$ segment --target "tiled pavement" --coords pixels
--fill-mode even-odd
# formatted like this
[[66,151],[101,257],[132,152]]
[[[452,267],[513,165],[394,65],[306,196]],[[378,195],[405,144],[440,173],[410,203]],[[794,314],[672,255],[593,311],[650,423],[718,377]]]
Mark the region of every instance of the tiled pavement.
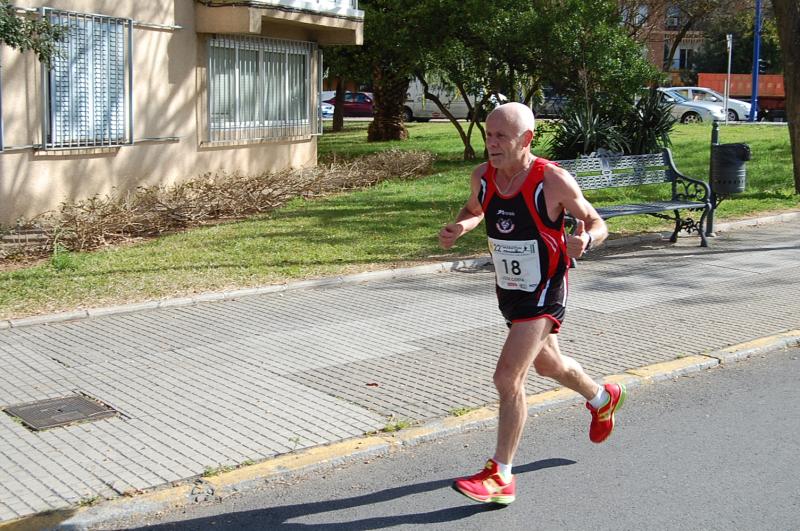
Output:
[[[420,421],[448,415],[453,409],[486,405],[496,400],[491,375],[506,329],[495,308],[491,270],[481,269],[401,277],[325,288],[297,290],[180,307],[0,330],[0,407],[80,393],[109,404],[121,413],[113,418],[34,433],[0,412],[0,522],[72,505],[97,496],[110,497],[197,476],[206,469],[259,461],[287,452],[362,435],[400,419]],[[561,335],[562,350],[579,360],[593,377],[720,348],[798,327],[800,310],[800,237],[792,224],[778,224],[725,232],[706,249],[697,248],[696,238],[684,238],[675,246],[660,243],[599,252],[571,273],[570,310]],[[527,385],[530,393],[553,388],[551,382],[531,374]]]

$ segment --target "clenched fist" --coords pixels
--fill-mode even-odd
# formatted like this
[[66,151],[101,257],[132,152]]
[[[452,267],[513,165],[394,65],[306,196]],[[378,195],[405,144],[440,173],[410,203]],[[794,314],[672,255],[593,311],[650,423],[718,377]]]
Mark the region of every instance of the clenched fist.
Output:
[[438,235],[440,246],[445,249],[450,249],[458,238],[464,233],[464,227],[458,223],[450,223],[441,229]]

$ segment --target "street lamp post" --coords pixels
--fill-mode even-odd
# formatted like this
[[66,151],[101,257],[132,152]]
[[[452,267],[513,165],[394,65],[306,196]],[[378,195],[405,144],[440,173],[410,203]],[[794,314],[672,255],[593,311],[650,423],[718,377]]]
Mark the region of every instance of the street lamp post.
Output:
[[748,121],[752,122],[756,119],[758,104],[758,85],[759,65],[760,53],[761,31],[761,0],[756,0],[755,5],[754,49],[753,54],[752,79],[751,108]]
[[728,108],[728,101],[730,94],[731,67],[732,51],[732,46],[733,34],[727,34],[726,37],[727,55],[728,53],[727,64],[727,75],[725,84],[724,99],[725,121],[726,125],[728,123],[729,115]]

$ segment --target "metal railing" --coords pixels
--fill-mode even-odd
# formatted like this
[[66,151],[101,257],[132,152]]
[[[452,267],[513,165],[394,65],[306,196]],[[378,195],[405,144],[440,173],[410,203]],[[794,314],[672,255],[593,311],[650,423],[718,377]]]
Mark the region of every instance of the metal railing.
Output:
[[209,39],[208,60],[208,141],[213,142],[249,141],[269,139],[283,139],[310,135],[316,132],[316,108],[311,106],[312,92],[317,87],[312,82],[312,62],[318,48],[315,43],[240,36],[221,36]]
[[44,85],[42,92],[42,116],[43,146],[47,149],[66,149],[116,146],[131,144],[133,137],[132,93],[133,89],[132,51],[132,20],[113,17],[82,14],[42,8],[41,16],[68,29],[67,37],[55,45],[57,50],[50,67],[42,65],[42,77]]

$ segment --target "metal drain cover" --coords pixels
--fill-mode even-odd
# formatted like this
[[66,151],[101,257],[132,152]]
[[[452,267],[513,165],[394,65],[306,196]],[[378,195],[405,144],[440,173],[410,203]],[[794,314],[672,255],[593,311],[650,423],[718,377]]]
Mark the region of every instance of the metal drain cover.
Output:
[[81,395],[68,396],[70,397],[50,399],[10,406],[5,409],[6,413],[21,420],[25,425],[34,430],[42,430],[87,421],[95,421],[117,415],[117,411],[106,405]]

